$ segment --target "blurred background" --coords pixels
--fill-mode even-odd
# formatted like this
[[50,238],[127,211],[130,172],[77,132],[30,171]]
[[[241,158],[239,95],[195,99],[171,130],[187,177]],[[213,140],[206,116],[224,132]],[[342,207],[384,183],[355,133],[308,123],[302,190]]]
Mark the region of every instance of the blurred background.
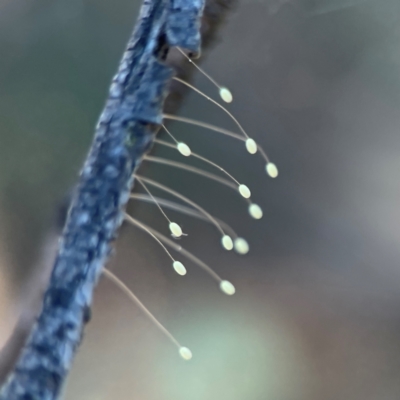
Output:
[[[257,222],[249,218],[243,200],[225,187],[170,167],[144,163],[140,173],[173,187],[234,227],[250,243],[250,252],[245,257],[222,250],[216,229],[200,221],[169,211],[189,235],[179,242],[236,285],[237,293],[232,297],[224,296],[208,275],[187,260],[188,275],[183,278],[175,274],[166,255],[147,234],[124,225],[110,266],[181,343],[191,348],[194,355],[190,362],[183,362],[168,339],[110,282],[102,279],[95,294],[93,316],[66,387],[65,399],[218,400],[295,400],[308,399],[397,400],[400,395],[400,182],[400,3],[396,0],[242,0],[228,18],[218,41],[201,64],[215,79],[231,89],[235,101],[228,107],[278,166],[281,174],[275,181],[267,177],[261,157],[248,155],[240,142],[180,123],[170,124],[171,131],[195,151],[219,163],[251,188],[254,201],[264,208],[264,218]],[[114,73],[138,12],[139,2],[124,0],[0,0],[0,347],[6,343],[19,316],[45,284],[54,251],[59,210],[75,184]],[[235,125],[216,107],[194,93],[187,98],[179,114],[235,130]],[[169,229],[155,206],[134,201],[128,206],[131,214],[167,235]],[[210,95],[217,95],[214,88],[203,76],[196,75],[195,85]],[[156,146],[153,154],[178,160],[177,152]]]

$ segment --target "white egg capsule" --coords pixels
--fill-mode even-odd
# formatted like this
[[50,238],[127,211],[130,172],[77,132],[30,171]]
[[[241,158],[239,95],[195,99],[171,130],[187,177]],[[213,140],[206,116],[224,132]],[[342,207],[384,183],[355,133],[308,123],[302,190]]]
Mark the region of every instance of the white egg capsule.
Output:
[[169,228],[173,236],[178,237],[182,236],[183,233],[181,228],[177,223],[173,222],[172,221],[169,225]]
[[233,295],[235,292],[236,291],[235,288],[232,283],[226,280],[222,280],[220,283],[220,290],[224,293],[228,295]]
[[245,143],[247,151],[251,154],[255,154],[257,151],[257,146],[256,142],[253,140],[254,139],[248,138]]
[[186,275],[187,271],[185,267],[182,263],[178,261],[174,261],[173,263],[173,267],[176,272],[180,275],[182,276]]
[[222,246],[227,250],[232,250],[234,246],[231,237],[228,235],[224,235],[221,240]]
[[268,175],[272,178],[276,178],[278,175],[278,170],[275,164],[270,162],[266,165],[266,171]]
[[227,103],[231,103],[233,99],[232,93],[231,93],[229,89],[225,87],[221,87],[219,91],[220,96],[223,101]]
[[249,247],[248,243],[245,239],[241,238],[236,238],[234,242],[234,250],[239,254],[244,255],[248,253],[249,251]]
[[192,353],[190,349],[182,346],[182,347],[179,348],[179,353],[182,358],[187,361],[192,359]]
[[240,184],[238,188],[239,192],[240,193],[242,197],[246,198],[250,198],[251,194],[251,192],[249,188],[245,185],[244,184]]
[[261,219],[263,215],[263,212],[260,206],[254,203],[253,203],[249,205],[248,211],[249,213],[252,218],[257,219]]
[[187,157],[191,155],[191,151],[190,147],[186,144],[182,142],[179,142],[177,145],[177,149],[182,155]]

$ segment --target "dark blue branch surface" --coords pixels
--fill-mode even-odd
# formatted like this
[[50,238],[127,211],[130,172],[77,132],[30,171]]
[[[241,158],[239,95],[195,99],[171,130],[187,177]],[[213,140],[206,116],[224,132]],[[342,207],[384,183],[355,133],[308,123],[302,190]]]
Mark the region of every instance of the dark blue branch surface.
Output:
[[58,398],[77,349],[81,341],[84,326],[90,317],[90,308],[93,291],[106,261],[111,251],[111,246],[123,219],[122,215],[132,187],[132,174],[151,145],[162,119],[162,109],[167,89],[173,70],[162,63],[161,59],[171,45],[184,47],[197,52],[200,44],[199,21],[203,6],[201,0],[144,0],[137,26],[129,42],[111,86],[108,99],[97,126],[94,140],[81,174],[60,243],[48,290],[45,295],[42,310],[17,363],[0,393],[0,400],[53,400]]

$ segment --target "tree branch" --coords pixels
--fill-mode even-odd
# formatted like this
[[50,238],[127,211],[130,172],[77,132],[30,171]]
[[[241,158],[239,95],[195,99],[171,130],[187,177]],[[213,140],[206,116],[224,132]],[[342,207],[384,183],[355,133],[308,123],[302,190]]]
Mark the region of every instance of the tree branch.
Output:
[[[123,219],[122,214],[131,190],[133,171],[139,166],[141,159],[151,146],[162,119],[162,108],[168,84],[171,93],[165,106],[168,112],[177,111],[186,89],[181,85],[171,84],[172,69],[162,61],[167,55],[170,46],[179,46],[195,53],[200,50],[199,19],[202,9],[202,0],[145,0],[137,24],[112,83],[107,101],[96,128],[95,137],[80,177],[80,181],[74,196],[62,237],[48,288],[45,294],[41,313],[31,332],[21,355],[0,394],[0,400],[48,400],[58,398],[75,353],[81,341],[83,329],[90,317],[90,307],[93,291],[103,267],[111,251],[111,244]],[[213,42],[218,27],[231,7],[233,0],[210,0],[206,6],[203,22],[202,39],[207,45]],[[175,53],[168,61],[175,69],[180,77],[189,78],[193,71],[192,66]]]
[[110,253],[112,242],[123,219],[122,213],[131,192],[133,170],[137,168],[144,154],[150,147],[162,118],[162,108],[167,86],[173,70],[160,62],[170,43],[198,51],[200,36],[198,29],[200,13],[202,9],[201,1],[174,0],[168,3],[162,0],[144,0],[137,26],[128,44],[117,73],[113,79],[106,105],[97,126],[94,140],[81,174],[80,181],[72,202],[48,288],[44,297],[43,308],[17,364],[1,392],[0,400],[36,399],[49,400],[57,398],[82,337],[83,328],[89,319],[92,294],[102,269]]

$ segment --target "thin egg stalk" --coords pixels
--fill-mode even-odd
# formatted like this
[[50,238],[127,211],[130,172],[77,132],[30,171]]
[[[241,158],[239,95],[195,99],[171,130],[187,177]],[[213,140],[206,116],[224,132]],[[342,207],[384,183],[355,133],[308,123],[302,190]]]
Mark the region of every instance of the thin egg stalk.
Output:
[[198,53],[190,53],[186,54],[183,50],[178,47],[178,51],[201,73],[202,74],[214,85],[218,88],[219,88],[219,94],[222,100],[227,103],[231,103],[233,99],[233,98],[232,94],[229,89],[223,86],[221,86],[216,82],[214,78],[213,78],[199,66],[192,60],[200,57],[200,52]]

